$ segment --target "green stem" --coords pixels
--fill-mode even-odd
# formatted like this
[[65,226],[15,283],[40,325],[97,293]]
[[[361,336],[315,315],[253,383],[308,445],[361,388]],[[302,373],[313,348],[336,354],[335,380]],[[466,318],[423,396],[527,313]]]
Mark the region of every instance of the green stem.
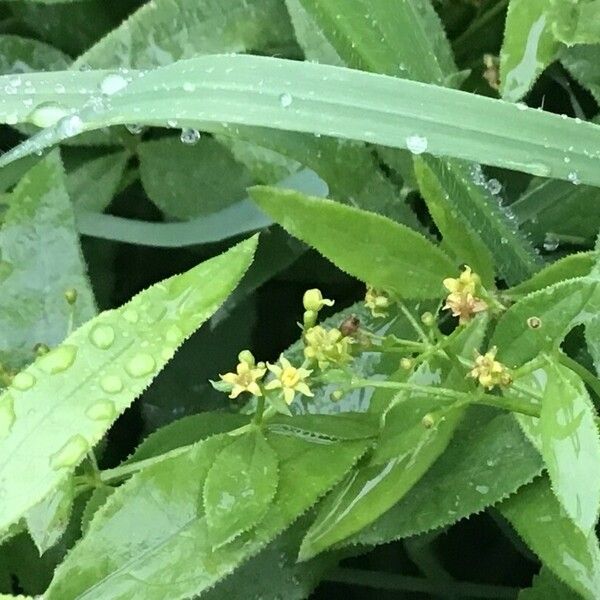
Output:
[[265,399],[264,395],[257,397],[256,409],[253,421],[256,425],[260,425],[262,423],[265,406]]
[[402,301],[396,301],[401,311],[405,316],[423,343],[427,347],[431,347],[431,342],[427,334],[423,328],[408,309]]
[[413,592],[419,592],[445,598],[458,596],[468,598],[479,598],[491,600],[502,599],[512,600],[517,598],[519,590],[515,588],[471,583],[467,582],[456,582],[446,581],[436,582],[421,578],[385,572],[377,572],[357,569],[344,568],[336,570],[327,577],[327,581],[367,587],[382,590]]
[[581,378],[594,392],[600,398],[600,380],[588,370],[576,361],[565,354],[559,353],[558,355],[560,363],[574,372],[581,377]]

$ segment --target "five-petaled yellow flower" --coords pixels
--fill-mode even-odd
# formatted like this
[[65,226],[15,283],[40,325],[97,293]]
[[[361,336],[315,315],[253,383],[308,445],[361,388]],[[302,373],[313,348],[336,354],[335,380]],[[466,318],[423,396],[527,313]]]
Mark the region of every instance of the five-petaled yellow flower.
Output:
[[230,393],[229,398],[234,399],[238,397],[243,392],[248,392],[256,396],[262,396],[262,392],[258,383],[266,373],[266,368],[259,366],[255,366],[249,362],[241,360],[236,369],[236,373],[231,372],[219,376],[223,381],[233,386]]
[[488,306],[486,302],[475,295],[481,284],[479,276],[473,272],[467,265],[458,278],[448,278],[443,280],[443,284],[450,293],[447,297],[444,309],[450,309],[453,316],[459,317],[459,324],[463,324],[469,321],[475,314],[487,310]]
[[376,289],[368,285],[365,297],[365,306],[370,309],[373,317],[386,317],[391,303],[389,296],[384,291]]
[[469,372],[469,376],[479,381],[480,385],[491,390],[494,386],[507,386],[511,384],[512,378],[509,369],[503,364],[495,359],[497,348],[494,347],[483,355],[478,355],[475,360],[475,367]]
[[265,385],[265,389],[269,390],[276,389],[281,389],[285,401],[289,406],[292,402],[297,391],[306,396],[312,397],[314,395],[309,388],[305,380],[313,372],[307,369],[294,367],[286,358],[282,356],[279,361],[280,365],[272,365],[267,363],[268,368],[276,377]]

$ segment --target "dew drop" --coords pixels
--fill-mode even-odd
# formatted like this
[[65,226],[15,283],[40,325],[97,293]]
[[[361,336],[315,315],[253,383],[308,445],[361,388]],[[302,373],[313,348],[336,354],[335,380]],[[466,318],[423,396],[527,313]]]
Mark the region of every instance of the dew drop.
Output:
[[122,75],[116,74],[109,74],[101,81],[100,86],[100,90],[102,94],[110,96],[122,90],[128,86],[128,81]]
[[152,372],[155,368],[156,364],[154,359],[150,354],[144,353],[139,353],[132,357],[125,367],[127,372],[133,377],[142,377]]
[[500,182],[496,179],[491,179],[487,182],[486,186],[488,191],[493,195],[498,195],[501,191],[502,190],[502,186]]
[[530,329],[538,329],[542,326],[542,322],[540,318],[535,316],[534,316],[527,318],[527,324]]
[[66,90],[65,86],[59,83],[55,85],[55,92],[59,94],[63,94],[67,91]]
[[186,92],[192,92],[196,90],[196,86],[194,83],[186,81],[182,85],[183,90]]
[[522,111],[527,110],[528,106],[528,105],[522,102],[517,102],[515,105],[517,109]]
[[568,173],[568,180],[575,185],[579,185],[581,183],[578,175],[576,171],[572,171]]
[[89,445],[86,439],[81,435],[75,435],[68,440],[65,445],[50,457],[50,466],[55,469],[72,467],[76,466],[89,450]]
[[137,311],[133,309],[129,308],[124,310],[123,314],[123,318],[130,323],[134,324],[138,322],[139,318],[139,315]]
[[90,331],[90,340],[95,346],[101,349],[108,349],[114,343],[115,337],[115,332],[112,326],[104,324],[98,324]]
[[107,375],[102,378],[100,382],[100,386],[106,393],[115,394],[120,392],[123,388],[123,383],[120,377],[116,375]]
[[544,250],[551,252],[557,250],[559,246],[559,240],[557,236],[551,233],[547,233],[544,240],[543,245]]
[[75,360],[77,352],[77,347],[72,345],[62,345],[52,350],[38,359],[37,364],[43,371],[49,374],[55,374],[64,371],[70,367]]
[[420,136],[415,134],[407,137],[405,141],[408,150],[413,154],[418,155],[423,153],[427,151],[428,145],[428,141],[426,137]]
[[27,120],[34,125],[43,128],[52,126],[65,117],[68,113],[67,109],[57,103],[47,102],[39,105],[30,113]]
[[0,439],[6,437],[10,432],[15,421],[14,400],[10,394],[5,394],[0,401]]
[[545,164],[541,163],[530,163],[526,165],[526,166],[530,173],[537,176],[543,177],[547,177],[551,175],[552,171],[551,167]]
[[186,128],[181,131],[180,138],[181,142],[187,145],[194,145],[200,140],[201,136],[200,132],[198,130],[191,128]]
[[279,96],[279,100],[281,107],[286,108],[287,108],[291,106],[293,102],[293,97],[288,92],[284,93]]
[[34,376],[27,372],[21,372],[16,374],[13,378],[11,383],[12,387],[18,390],[23,391],[28,390],[33,387],[36,382],[36,380]]
[[84,128],[83,121],[79,116],[75,115],[71,115],[61,119],[58,125],[60,134],[65,137],[72,137],[82,132]]
[[489,491],[489,487],[484,485],[477,485],[475,488],[476,491],[481,494],[487,494]]
[[97,421],[108,421],[113,419],[117,413],[115,405],[111,400],[99,400],[90,406],[86,411],[86,416],[91,419]]
[[124,126],[126,127],[126,129],[133,135],[138,135],[143,132],[144,127],[142,125],[138,124],[128,124]]
[[168,329],[165,336],[166,341],[172,344],[176,344],[180,343],[184,336],[183,331],[176,325],[171,325]]

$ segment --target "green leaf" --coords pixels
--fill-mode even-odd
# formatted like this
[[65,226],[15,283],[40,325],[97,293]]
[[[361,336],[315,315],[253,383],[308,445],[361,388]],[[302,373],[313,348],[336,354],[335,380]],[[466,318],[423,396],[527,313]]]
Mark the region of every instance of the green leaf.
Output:
[[[206,517],[202,504],[198,502],[206,476],[218,452],[228,443],[227,436],[214,437],[191,448],[183,454],[150,467],[138,473],[116,491],[92,521],[88,534],[70,553],[58,569],[46,596],[47,600],[72,600],[91,594],[97,597],[131,597],[141,594],[147,600],[162,600],[167,596],[173,600],[193,596],[211,587],[243,561],[257,554],[263,547],[311,506],[346,473],[367,448],[369,442],[355,441],[316,443],[298,437],[267,434],[267,441],[278,455],[280,471],[278,492],[265,518],[254,530],[217,549],[213,549],[208,538]],[[129,523],[125,531],[122,526],[123,521]]]
[[278,484],[278,456],[269,445],[260,431],[256,430],[241,435],[231,443],[223,448],[216,457],[206,477],[203,494],[208,530],[208,537],[214,549],[230,542],[241,534],[251,529],[263,519],[276,493]]
[[[5,529],[46,496],[81,462],[89,450],[104,434],[116,419],[149,384],[178,348],[219,306],[235,286],[251,262],[257,240],[253,238],[183,274],[163,281],[141,293],[119,309],[105,312],[79,328],[62,343],[14,378],[10,389],[0,397],[3,436],[0,442],[0,492],[4,502],[0,517],[0,531]],[[23,466],[27,464],[27,477],[23,477]]]
[[[432,428],[425,428],[421,419],[435,407],[412,398],[407,394],[397,394],[385,416],[385,423],[380,442],[369,462],[349,475],[321,504],[316,518],[303,541],[299,555],[299,560],[306,560],[355,534],[379,517],[405,496],[422,477],[438,457],[443,453],[451,439],[464,413],[463,407],[446,406],[441,411],[433,412],[434,422]],[[479,319],[472,322],[470,327],[464,329],[454,342],[457,351],[466,356],[479,347],[487,327],[487,319]],[[444,362],[432,360],[432,367],[439,371],[439,376],[444,385],[459,386],[464,382],[464,369],[450,367]],[[420,384],[418,372],[410,381]]]
[[557,39],[567,45],[582,44],[592,44],[600,42],[600,0],[595,0],[550,0],[553,10],[554,17],[552,30]]
[[504,501],[499,507],[500,511],[512,524],[527,544],[553,573],[588,600],[594,600],[600,587],[600,550],[596,536],[593,532],[586,537],[566,515],[555,497],[546,478],[540,478],[532,483],[520,489],[518,493]]
[[525,438],[511,415],[498,413],[490,408],[474,407],[469,410],[457,429],[447,448],[418,483],[397,503],[375,521],[352,537],[345,543],[375,545],[420,534],[449,525],[502,500],[530,481],[541,472],[542,464],[538,453]]
[[590,476],[600,463],[600,440],[595,420],[595,413],[592,402],[582,381],[577,375],[565,367],[552,363],[545,371],[548,377],[542,402],[540,421],[540,427],[542,455],[546,464],[554,492],[572,520],[586,534],[592,532],[597,520],[600,504],[600,479]]
[[38,550],[41,555],[56,544],[64,533],[69,523],[74,499],[74,483],[72,477],[67,476],[44,500],[29,510],[25,516],[28,530]]
[[291,234],[314,247],[342,270],[376,287],[385,289],[407,298],[433,298],[441,295],[441,280],[456,270],[447,256],[421,235],[406,227],[376,214],[349,207],[327,200],[310,197],[294,192],[265,187],[256,187],[251,189],[251,195],[260,207]]
[[[492,338],[490,346],[498,346],[498,359],[512,367],[521,365],[536,356],[541,352],[550,352],[558,346],[567,333],[577,325],[589,322],[600,310],[600,282],[592,277],[582,277],[563,281],[529,294],[508,309],[499,321]],[[528,325],[528,320],[532,317],[537,317],[541,322],[541,326],[533,328]]]
[[55,48],[38,40],[25,38],[14,35],[0,35],[0,74],[19,73],[26,73],[31,71],[58,70],[65,70],[71,61],[67,55]]
[[108,499],[114,492],[116,488],[108,486],[103,486],[95,488],[85,505],[81,519],[81,531],[82,535],[87,534],[91,522],[97,511],[105,504]]
[[535,244],[544,245],[545,250],[555,239],[557,244],[562,240],[567,243],[574,243],[578,245],[592,244],[600,227],[600,214],[598,188],[574,184],[578,183],[576,172],[572,171],[571,181],[565,181],[545,179],[535,179],[523,195],[510,206],[521,226],[525,230]]
[[125,151],[116,151],[86,161],[69,171],[67,178],[67,188],[75,208],[76,212],[84,211],[101,212],[110,204],[122,179],[129,156]]
[[508,101],[515,102],[521,99],[530,89],[543,70],[555,59],[559,46],[552,32],[552,0],[510,0],[506,21],[504,40],[500,56],[500,91],[503,98]]
[[540,573],[534,577],[532,587],[522,590],[518,596],[518,600],[547,600],[551,598],[559,598],[562,600],[579,600],[580,596],[576,594],[553,575],[549,568],[542,567]]
[[[96,312],[93,295],[89,285],[76,231],[72,209],[65,186],[65,176],[58,152],[53,152],[28,171],[8,197],[9,205],[0,230],[0,249],[2,292],[0,296],[0,361],[13,368],[19,368],[34,359],[34,346],[40,342],[53,347],[65,338],[71,319],[76,326],[91,318]],[[65,291],[71,288],[77,290],[77,300],[72,309],[65,299]]]
[[178,139],[169,137],[142,143],[138,148],[141,181],[149,197],[166,215],[185,220],[215,212],[233,204],[246,196],[246,188],[253,183],[248,173],[215,139],[203,137],[195,145],[185,144]]
[[[540,175],[566,179],[574,171],[581,183],[600,184],[596,153],[600,151],[600,126],[532,109],[519,110],[512,104],[455,90],[343,68],[267,57],[237,55],[199,57],[150,71],[142,77],[134,71],[127,75],[132,80],[127,87],[112,95],[110,104],[86,108],[2,156],[0,166],[78,133],[111,125],[136,122],[149,125],[165,125],[174,119],[182,126],[202,128],[206,122],[230,123],[308,132],[421,151],[424,145],[431,154],[452,156]],[[65,109],[81,109],[89,84],[103,79],[107,73],[54,73],[36,77],[28,75],[37,92],[18,91],[0,98],[0,121],[9,114],[18,122],[37,113],[23,108],[24,100],[60,102]],[[54,94],[50,91],[58,81],[76,89],[75,97]],[[422,114],[421,105],[427,106],[427,115]],[[195,85],[195,93],[186,91]],[[149,93],[158,86],[157,93]]]
[[[457,213],[452,211],[450,204],[453,200],[453,193],[463,190],[453,185],[450,180],[452,173],[450,169],[446,169],[443,161],[432,159],[430,168],[428,162],[420,158],[415,158],[415,171],[420,191],[427,204],[427,208],[443,238],[443,247],[448,252],[459,262],[464,262],[472,267],[478,274],[486,286],[493,285],[495,272],[491,253],[478,235],[463,221],[459,221]],[[437,167],[447,176],[443,182],[436,173]],[[453,202],[459,207],[465,205],[463,197]]]
[[597,44],[593,45],[580,45],[563,49],[560,55],[560,59],[562,63],[569,72],[580,84],[591,92],[597,102],[600,102],[600,74],[597,68],[598,62],[600,59],[600,46]]
[[522,283],[507,290],[505,293],[511,297],[523,296],[550,286],[565,280],[582,277],[589,275],[597,258],[596,252],[582,252],[568,255],[548,265],[530,278]]
[[[312,17],[345,62],[353,67],[389,75],[444,85],[445,79],[456,71],[451,49],[438,17],[429,0],[418,0],[397,3],[392,11],[387,0],[353,0],[345,4],[343,12],[337,0],[300,0],[303,7]],[[365,21],[370,25],[365,27]]]
[[78,58],[72,67],[76,69],[86,64],[94,68],[126,67],[149,68],[206,53],[238,53],[287,45],[291,43],[293,35],[284,5],[278,0],[186,0],[159,1],[155,5],[146,3],[125,21]]

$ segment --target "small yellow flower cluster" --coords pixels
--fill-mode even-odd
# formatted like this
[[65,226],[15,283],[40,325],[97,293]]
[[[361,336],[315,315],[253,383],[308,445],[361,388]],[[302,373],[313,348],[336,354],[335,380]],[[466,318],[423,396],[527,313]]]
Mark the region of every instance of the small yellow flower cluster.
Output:
[[472,272],[470,267],[466,266],[458,278],[448,278],[443,280],[444,287],[450,292],[446,299],[444,309],[448,309],[452,311],[452,315],[459,317],[459,324],[467,323],[477,313],[487,310],[488,306],[487,303],[476,295],[481,285],[480,279],[478,275]]
[[330,364],[342,365],[352,360],[351,352],[352,338],[343,335],[339,329],[328,329],[318,325],[309,329],[304,336],[304,355],[307,360],[316,361],[320,369],[326,369]]
[[305,331],[316,325],[318,313],[324,306],[333,306],[335,301],[323,298],[321,291],[315,288],[316,289],[310,289],[306,291],[303,297],[303,304],[305,311],[303,317],[303,324]]
[[[241,393],[246,392],[258,397],[263,395],[264,390],[281,389],[286,403],[291,404],[296,392],[309,396],[313,396],[305,380],[313,372],[303,368],[295,368],[284,356],[280,357],[279,365],[265,364],[261,362],[256,364],[254,358],[250,352],[246,350],[240,353],[236,371],[220,375],[221,380],[225,383],[225,390],[230,392],[229,397],[233,399],[237,398]],[[276,376],[264,386],[262,380],[268,369]]]
[[368,285],[365,297],[365,304],[367,308],[369,308],[373,317],[383,317],[387,316],[391,301],[388,295],[384,291],[376,289]]
[[503,364],[495,359],[498,348],[494,347],[483,355],[478,355],[475,360],[475,367],[469,372],[469,376],[479,381],[479,384],[488,389],[498,386],[504,387],[512,384],[512,378],[509,369]]

